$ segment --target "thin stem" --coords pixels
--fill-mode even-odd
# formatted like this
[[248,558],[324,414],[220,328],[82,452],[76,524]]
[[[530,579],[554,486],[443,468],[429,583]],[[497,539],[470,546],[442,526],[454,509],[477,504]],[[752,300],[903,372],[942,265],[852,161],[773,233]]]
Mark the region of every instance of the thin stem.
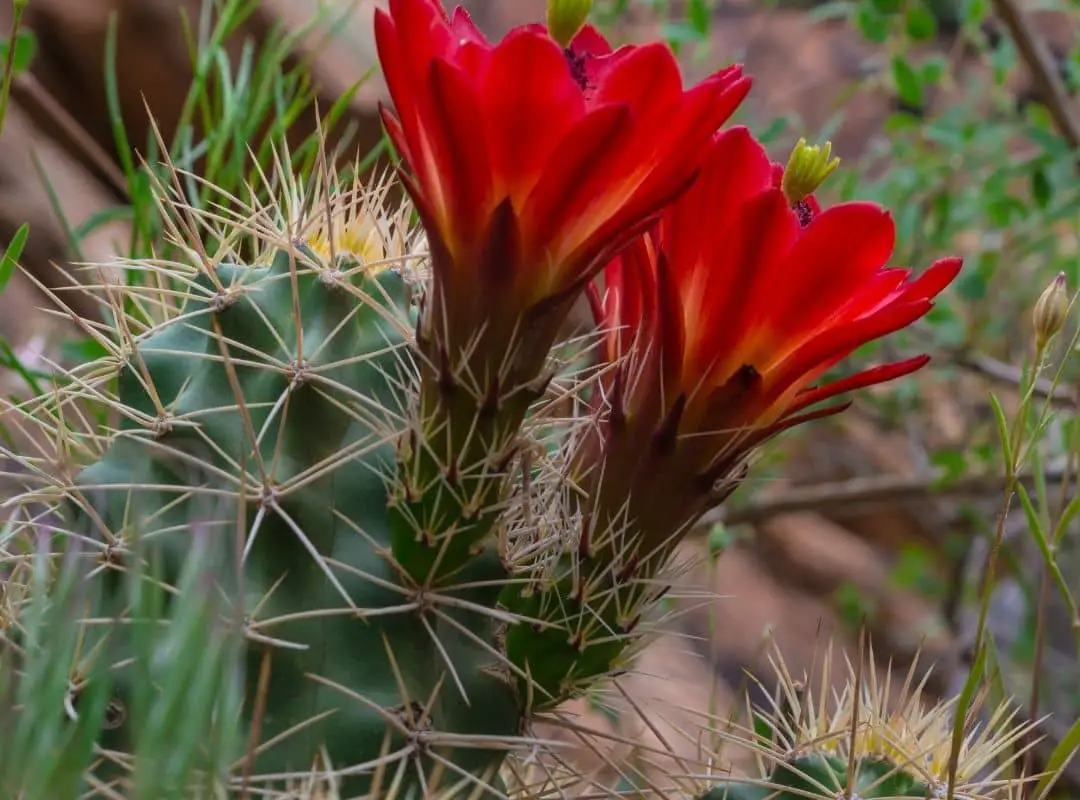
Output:
[[[1020,452],[1023,447],[1034,387],[1040,375],[1046,350],[1046,341],[1036,340],[1034,359],[1030,374],[1029,383],[1024,389],[1012,430],[1002,432],[1007,441],[1002,443],[1007,448],[1006,477],[1001,506],[997,518],[992,546],[987,556],[983,579],[980,589],[979,613],[971,650],[974,655],[973,671],[980,661],[985,661],[987,651],[986,628],[990,601],[996,576],[997,565],[1005,534],[1005,523],[1008,517],[1018,481],[1019,466],[1024,461]],[[955,721],[948,769],[947,800],[954,800],[960,751],[965,718],[962,712]]]
[[8,47],[5,62],[2,83],[0,87],[0,130],[2,130],[7,108],[14,71],[14,66],[16,43],[23,15],[30,0],[12,0],[13,17],[8,42]]
[[[1042,683],[1041,678],[1045,645],[1046,612],[1049,599],[1050,577],[1050,565],[1042,564],[1040,569],[1031,692],[1029,701],[1028,718],[1031,722],[1038,718],[1039,702]],[[1058,507],[1054,528],[1059,528],[1069,503],[1069,488],[1072,478],[1076,474],[1077,462],[1076,432],[1074,428],[1070,435],[1065,471],[1060,487]],[[1034,729],[1025,737],[1022,775],[1031,775],[1034,769],[1036,733]],[[1080,380],[1073,388],[1074,407],[1073,423],[1080,424]],[[1028,797],[1034,789],[1034,784],[1021,786],[1022,797]]]

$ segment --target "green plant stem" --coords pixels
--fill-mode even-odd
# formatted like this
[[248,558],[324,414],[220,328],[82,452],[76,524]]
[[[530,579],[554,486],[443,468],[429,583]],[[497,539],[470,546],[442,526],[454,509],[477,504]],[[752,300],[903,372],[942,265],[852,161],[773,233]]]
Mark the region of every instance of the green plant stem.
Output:
[[[981,586],[978,618],[972,648],[975,658],[972,668],[963,690],[963,695],[970,695],[983,670],[988,646],[986,639],[986,624],[1000,550],[1004,540],[1005,522],[1008,517],[1018,481],[1019,466],[1022,462],[1020,452],[1024,444],[1028,414],[1034,393],[1032,389],[1041,372],[1047,342],[1041,341],[1036,343],[1029,385],[1025,387],[1012,429],[1003,433],[1003,445],[1006,449],[1006,476],[1001,508],[997,517],[993,542],[987,559],[983,582]],[[948,782],[946,800],[953,800],[955,793],[959,754],[966,725],[966,713],[960,710],[954,723],[948,772]],[[967,709],[966,703],[960,703],[958,709]]]
[[13,17],[11,26],[2,82],[0,86],[0,131],[2,131],[8,103],[14,71],[15,47],[16,41],[21,25],[23,15],[30,0],[12,0]]

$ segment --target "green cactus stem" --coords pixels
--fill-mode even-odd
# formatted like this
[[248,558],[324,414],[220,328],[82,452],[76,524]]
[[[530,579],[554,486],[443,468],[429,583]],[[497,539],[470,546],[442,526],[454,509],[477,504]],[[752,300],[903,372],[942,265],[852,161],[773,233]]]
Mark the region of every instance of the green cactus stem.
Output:
[[[523,723],[514,688],[501,673],[496,638],[498,615],[492,611],[504,571],[493,547],[477,553],[435,597],[424,593],[393,555],[387,497],[402,490],[396,482],[395,449],[412,390],[408,330],[414,281],[402,269],[327,270],[308,248],[278,248],[263,266],[224,263],[188,281],[187,301],[174,317],[130,341],[119,371],[117,403],[124,421],[100,459],[80,473],[72,497],[72,533],[99,542],[120,565],[135,535],[165,552],[167,581],[189,546],[190,527],[212,507],[217,534],[236,541],[242,563],[243,597],[236,599],[246,616],[249,674],[245,729],[252,725],[251,710],[262,704],[258,756],[249,770],[260,787],[279,786],[314,769],[344,771],[343,792],[365,791],[379,765],[417,787],[440,772],[445,783],[466,779],[488,786]],[[265,654],[270,656],[269,686],[260,702],[255,679]],[[110,745],[121,751],[134,746],[122,728],[110,733]],[[123,613],[118,602],[107,613]]]

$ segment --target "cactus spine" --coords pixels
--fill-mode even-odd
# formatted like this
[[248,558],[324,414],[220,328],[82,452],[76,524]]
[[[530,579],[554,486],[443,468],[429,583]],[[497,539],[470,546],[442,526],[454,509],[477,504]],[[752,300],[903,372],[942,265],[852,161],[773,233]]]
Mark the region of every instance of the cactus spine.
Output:
[[696,793],[698,800],[834,800],[900,800],[905,797],[932,800],[947,797],[951,779],[955,797],[965,800],[1007,800],[1018,786],[998,779],[998,774],[1023,754],[1024,742],[1034,728],[1034,722],[1015,723],[1019,708],[1009,700],[992,709],[966,708],[961,711],[964,734],[955,753],[952,778],[949,769],[954,753],[953,735],[958,699],[927,703],[923,690],[930,673],[913,662],[901,685],[895,685],[890,672],[880,677],[871,652],[860,670],[850,660],[839,691],[831,688],[831,652],[825,654],[820,677],[812,685],[794,678],[778,652],[772,660],[778,676],[777,689],[769,704],[754,709],[755,728],[735,736],[756,744],[756,765],[749,776],[723,780]]

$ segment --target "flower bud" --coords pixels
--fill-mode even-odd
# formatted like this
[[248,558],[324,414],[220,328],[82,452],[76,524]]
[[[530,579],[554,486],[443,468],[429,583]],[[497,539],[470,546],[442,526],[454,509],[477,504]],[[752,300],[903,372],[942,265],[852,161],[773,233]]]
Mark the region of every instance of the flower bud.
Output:
[[566,49],[572,40],[584,25],[592,7],[592,0],[548,0],[547,24],[551,37]]
[[784,170],[781,187],[788,200],[793,206],[815,192],[839,165],[840,159],[831,157],[831,142],[826,142],[824,147],[808,145],[805,139],[800,139],[794,148]]
[[1069,307],[1069,300],[1066,288],[1066,276],[1064,272],[1060,272],[1046,288],[1037,301],[1034,308],[1032,317],[1037,347],[1044,347],[1049,340],[1062,329],[1065,323]]

